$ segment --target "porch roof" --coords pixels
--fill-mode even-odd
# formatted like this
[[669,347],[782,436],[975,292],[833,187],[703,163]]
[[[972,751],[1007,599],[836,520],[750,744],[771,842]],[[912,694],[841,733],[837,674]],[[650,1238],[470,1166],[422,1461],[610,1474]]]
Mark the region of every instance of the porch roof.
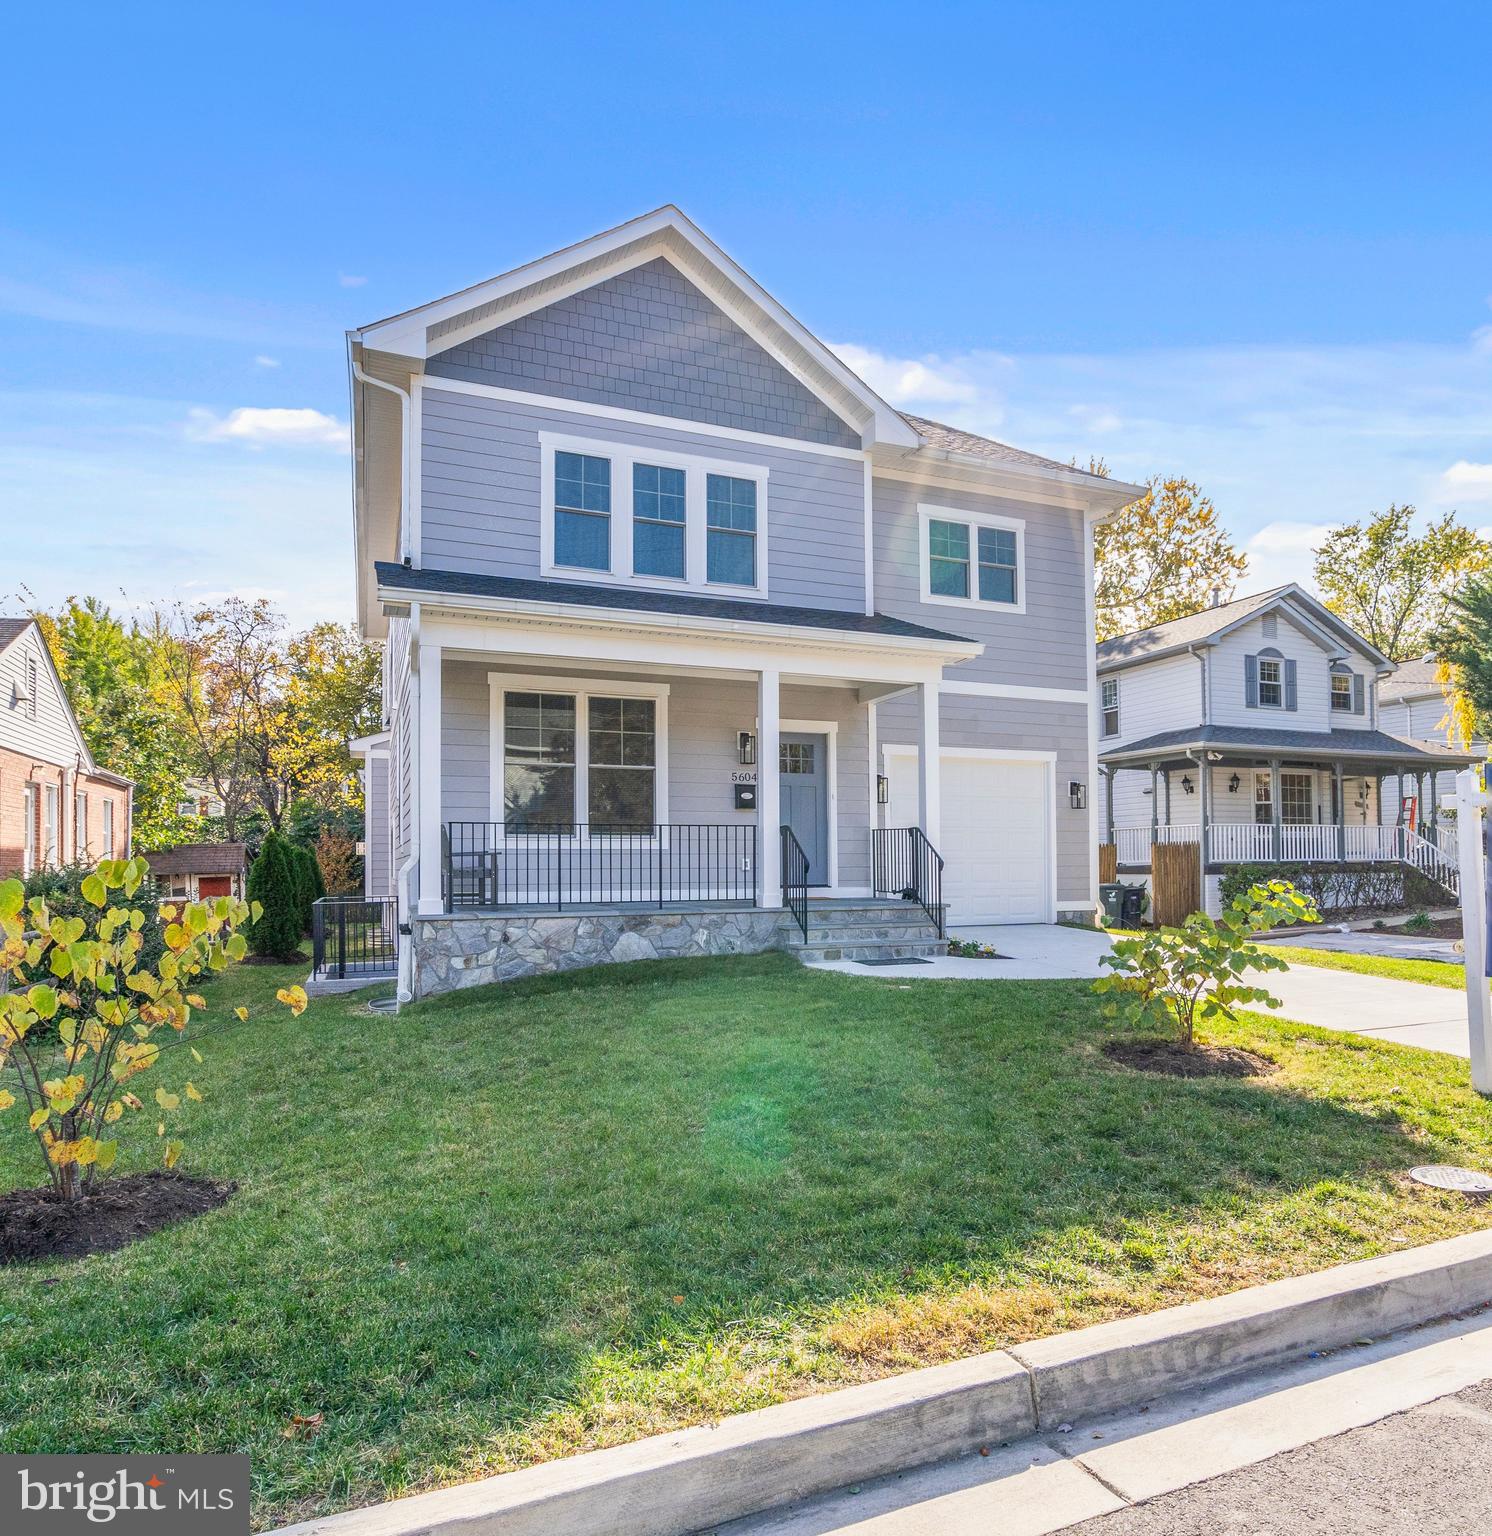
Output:
[[466,597],[516,604],[556,604],[583,608],[815,630],[875,641],[918,641],[983,650],[980,642],[885,615],[810,608],[746,600],[566,581],[501,577],[478,573],[409,568],[393,562],[377,562],[375,568],[380,594],[391,598],[456,600]]
[[1100,762],[1117,766],[1132,766],[1192,751],[1211,750],[1234,756],[1284,756],[1317,759],[1326,764],[1339,759],[1368,760],[1407,766],[1443,768],[1466,766],[1478,760],[1478,755],[1428,743],[1410,741],[1379,730],[1336,729],[1329,732],[1302,730],[1272,730],[1253,727],[1209,725],[1162,732],[1100,754]]

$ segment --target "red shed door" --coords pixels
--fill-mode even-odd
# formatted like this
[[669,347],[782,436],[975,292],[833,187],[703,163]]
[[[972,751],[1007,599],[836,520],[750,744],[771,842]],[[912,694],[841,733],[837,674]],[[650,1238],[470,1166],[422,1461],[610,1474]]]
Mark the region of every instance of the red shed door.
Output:
[[231,885],[233,877],[226,875],[199,876],[198,885],[199,897],[204,899],[209,897],[228,896],[232,894]]

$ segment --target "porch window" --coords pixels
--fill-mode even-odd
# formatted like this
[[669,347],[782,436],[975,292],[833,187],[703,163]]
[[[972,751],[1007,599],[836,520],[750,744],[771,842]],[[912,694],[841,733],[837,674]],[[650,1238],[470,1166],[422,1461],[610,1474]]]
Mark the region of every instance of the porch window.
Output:
[[554,558],[556,565],[598,571],[610,571],[611,464],[607,458],[559,450],[555,455],[555,507]]
[[588,797],[587,818],[594,832],[650,833],[655,823],[656,707],[653,699],[591,697],[588,702]]
[[1261,707],[1279,708],[1283,706],[1283,681],[1282,664],[1280,659],[1261,656],[1258,660],[1258,700]]
[[1261,825],[1271,825],[1273,821],[1271,776],[1266,772],[1256,773],[1255,786],[1255,823]]
[[682,469],[636,463],[633,467],[633,573],[684,580],[686,574],[685,528],[686,524],[686,474]]
[[711,473],[706,478],[707,530],[707,579],[709,583],[747,587],[756,586],[757,485],[753,480]]
[[967,599],[969,595],[969,530],[967,525],[935,520],[929,525],[929,586],[933,594]]
[[1301,773],[1281,773],[1280,779],[1281,819],[1285,825],[1307,825],[1313,823],[1313,783],[1311,774]]
[[1119,679],[1107,679],[1101,684],[1102,694],[1101,702],[1102,712],[1102,734],[1106,737],[1116,736],[1119,732]]
[[503,758],[504,822],[509,828],[571,831],[575,817],[576,777],[576,703],[572,695],[513,692],[504,696]]

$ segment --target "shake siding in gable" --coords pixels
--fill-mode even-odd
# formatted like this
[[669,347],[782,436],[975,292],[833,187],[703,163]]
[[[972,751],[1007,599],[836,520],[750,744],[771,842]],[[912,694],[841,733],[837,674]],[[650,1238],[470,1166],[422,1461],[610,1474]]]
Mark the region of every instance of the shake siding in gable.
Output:
[[[1085,616],[1084,528],[1080,511],[1002,498],[975,491],[877,477],[873,484],[875,606],[879,612],[927,625],[985,643],[984,655],[949,670],[949,678],[1086,690],[1092,645]],[[991,603],[969,606],[925,603],[921,600],[919,503],[1024,520],[1025,612],[1016,614]]]
[[[540,576],[540,432],[547,431],[590,440],[761,467],[768,471],[767,511],[769,600],[850,611],[863,610],[863,468],[860,460],[681,431],[602,418],[556,406],[551,409],[442,390],[432,383],[422,390],[421,539],[423,567],[527,578]],[[613,518],[631,513],[627,487],[613,486]]]
[[751,338],[664,258],[660,257],[441,353],[426,364],[430,374],[844,447],[860,448],[859,435]]

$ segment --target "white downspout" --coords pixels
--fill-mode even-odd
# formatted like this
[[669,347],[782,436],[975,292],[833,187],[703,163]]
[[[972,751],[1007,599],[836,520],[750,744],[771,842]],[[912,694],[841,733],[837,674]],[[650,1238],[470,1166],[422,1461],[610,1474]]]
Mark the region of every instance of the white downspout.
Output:
[[419,863],[419,841],[418,837],[420,781],[419,766],[419,703],[418,640],[421,620],[420,603],[417,599],[410,604],[409,633],[407,639],[410,682],[408,707],[410,711],[410,816],[411,832],[408,852],[396,876],[396,916],[401,929],[398,966],[397,1001],[402,1004],[413,1000],[413,903],[411,899],[412,882]]
[[361,382],[393,393],[399,397],[401,414],[401,507],[399,557],[402,563],[409,563],[412,554],[411,457],[411,399],[408,392],[398,386],[367,374],[355,359],[351,364],[354,376]]

